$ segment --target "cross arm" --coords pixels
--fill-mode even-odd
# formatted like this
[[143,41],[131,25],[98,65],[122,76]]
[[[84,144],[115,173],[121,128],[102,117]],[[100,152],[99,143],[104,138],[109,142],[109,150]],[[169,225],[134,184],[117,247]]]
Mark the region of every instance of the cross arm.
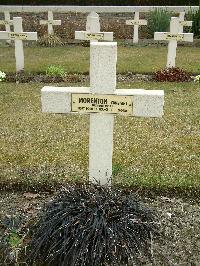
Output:
[[0,25],[13,25],[13,21],[11,20],[0,20]]
[[0,39],[4,40],[9,39],[11,39],[9,37],[9,33],[5,31],[0,31]]
[[116,95],[126,95],[132,97],[133,107],[133,114],[131,115],[138,117],[161,117],[163,116],[164,98],[164,91],[162,90],[154,90],[134,89],[128,89],[130,90],[124,89],[120,89],[116,90]]
[[93,33],[85,31],[75,31],[75,39],[82,40],[98,40],[113,41],[113,32],[99,32]]
[[10,40],[37,40],[37,32],[24,32],[18,33],[14,32],[0,31],[0,39],[8,40],[12,39]]
[[66,87],[68,88],[60,87],[52,87],[46,86],[42,88],[41,92],[42,108],[42,112],[53,113],[67,113],[71,112],[71,94],[74,93],[89,93],[91,88],[87,87]]
[[[132,89],[118,89],[114,91],[114,95],[129,96],[132,100],[133,105],[132,110],[132,116],[143,117],[162,117],[163,113],[164,99],[164,91],[160,90],[154,90]],[[61,87],[50,87],[46,86],[41,90],[42,94],[41,98],[42,102],[42,111],[48,113],[71,113],[71,93],[87,94],[91,93],[89,87],[71,87],[67,88]]]
[[[23,34],[25,37],[26,35],[25,40],[37,40],[37,32],[24,32],[20,33],[19,34],[19,35],[21,34],[23,39]],[[14,34],[16,33],[14,33],[10,33],[11,35]],[[17,33],[15,34],[18,34],[18,33]]]
[[180,21],[179,23],[183,26],[187,26],[191,27],[193,22],[194,21]]
[[40,20],[40,25],[44,25],[48,24],[55,25],[61,25],[61,20]]
[[139,20],[126,20],[126,25],[147,25],[147,20],[141,20],[143,19]]
[[168,32],[155,32],[154,35],[154,39],[157,40],[167,40],[165,41],[173,40],[182,41],[193,42],[193,33],[179,33],[175,34]]

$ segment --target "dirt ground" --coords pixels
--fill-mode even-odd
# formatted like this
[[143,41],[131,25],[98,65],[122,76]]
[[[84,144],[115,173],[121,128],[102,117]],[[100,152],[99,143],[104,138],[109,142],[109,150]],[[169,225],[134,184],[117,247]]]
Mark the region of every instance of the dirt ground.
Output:
[[[152,248],[154,255],[155,265],[200,265],[200,203],[193,199],[169,198],[165,196],[156,196],[152,198],[137,195],[143,202],[147,206],[157,211],[161,226],[161,235],[159,239],[155,239]],[[47,193],[33,193],[29,192],[25,193],[21,193],[1,192],[0,203],[0,257],[0,265],[24,265],[24,263],[19,263],[20,259],[15,257],[18,255],[18,250],[25,248],[27,239],[23,239],[24,235],[26,235],[28,228],[33,222],[37,214],[45,204],[55,195]],[[23,245],[18,244],[17,240],[20,244],[20,239],[13,239],[8,237],[14,233],[13,232],[19,233],[23,240]],[[150,265],[145,258],[141,261],[141,265]],[[8,241],[13,246],[9,249]],[[12,263],[8,263],[11,259]],[[19,264],[14,262],[16,260]]]

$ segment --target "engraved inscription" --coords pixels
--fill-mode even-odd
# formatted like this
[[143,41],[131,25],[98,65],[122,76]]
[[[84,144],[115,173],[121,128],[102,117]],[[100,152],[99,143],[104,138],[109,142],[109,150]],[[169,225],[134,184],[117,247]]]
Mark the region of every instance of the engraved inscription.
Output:
[[117,114],[132,115],[132,97],[128,96],[108,95],[103,95],[83,94],[72,94],[71,97],[71,101],[72,105],[71,110],[72,112],[89,113],[104,113]]
[[6,20],[0,20],[0,25],[12,25],[12,21]]
[[126,22],[128,23],[126,24],[131,25],[146,25],[146,21],[142,20],[130,20]]
[[9,36],[11,40],[17,40],[15,39],[20,40],[27,40],[28,36],[27,34],[23,33],[9,33]]
[[104,40],[104,33],[85,33],[85,40]]
[[183,26],[192,26],[192,21],[180,21],[180,24]]
[[168,33],[166,34],[165,35],[165,40],[175,40],[180,41],[184,39],[184,38],[183,34],[174,34]]

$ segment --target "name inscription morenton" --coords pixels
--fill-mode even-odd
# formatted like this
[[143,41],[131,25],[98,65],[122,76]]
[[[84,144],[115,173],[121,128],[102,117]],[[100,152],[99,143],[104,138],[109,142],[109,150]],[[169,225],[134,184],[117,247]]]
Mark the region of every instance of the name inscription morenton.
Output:
[[133,104],[132,101],[132,97],[128,96],[114,95],[105,95],[85,94],[81,94],[73,93],[75,94],[71,94],[71,111],[73,112],[86,113],[100,113],[115,114],[132,115],[132,108]]

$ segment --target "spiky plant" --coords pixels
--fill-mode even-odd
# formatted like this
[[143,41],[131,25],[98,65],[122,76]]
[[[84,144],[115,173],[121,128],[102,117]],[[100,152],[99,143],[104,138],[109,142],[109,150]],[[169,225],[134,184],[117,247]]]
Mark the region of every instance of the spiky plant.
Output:
[[38,43],[42,46],[49,47],[53,47],[60,46],[64,45],[60,37],[55,34],[45,34],[45,35],[40,38],[39,37]]
[[130,194],[126,194],[122,190],[90,185],[82,185],[80,186],[71,186],[61,193],[52,201],[47,206],[35,226],[36,230],[31,243],[31,254],[29,264],[30,265],[39,261],[47,265],[83,266],[124,265],[134,265],[140,260],[139,257],[142,254],[152,260],[151,247],[152,236],[158,232],[158,225],[156,215],[152,211],[145,207]]

